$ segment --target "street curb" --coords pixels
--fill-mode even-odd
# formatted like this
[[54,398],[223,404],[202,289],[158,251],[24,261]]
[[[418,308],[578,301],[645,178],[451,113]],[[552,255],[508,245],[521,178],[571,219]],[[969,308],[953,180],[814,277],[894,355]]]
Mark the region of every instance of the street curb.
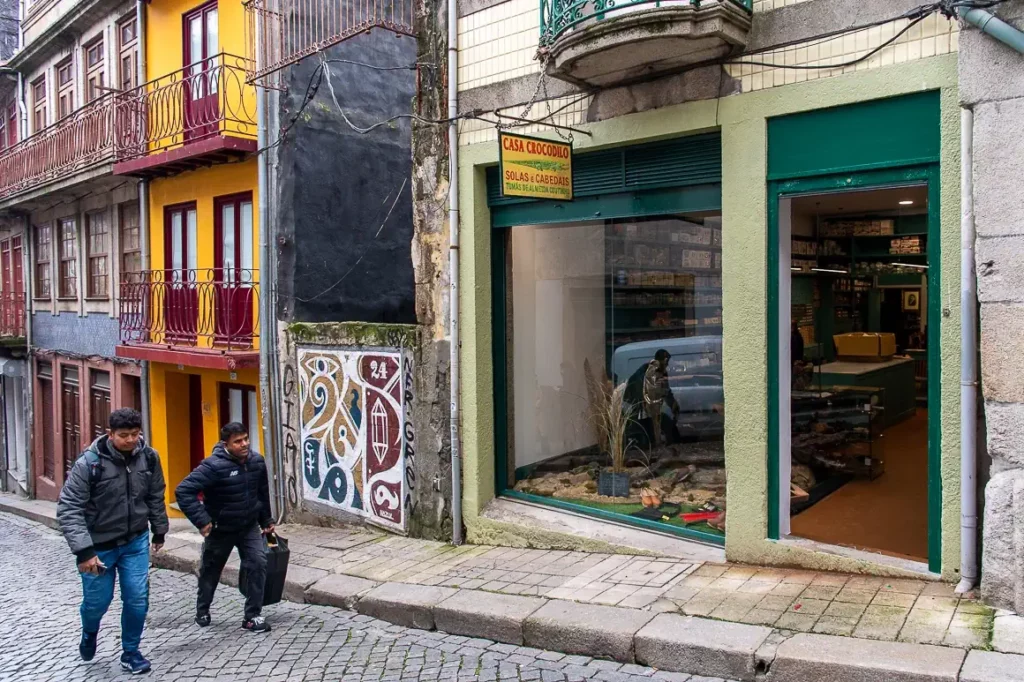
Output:
[[54,508],[47,504],[9,494],[1,494],[0,499],[0,511],[10,513],[46,526],[54,530],[60,530]]
[[[765,653],[784,637],[770,628],[701,618],[552,599],[517,597],[488,592],[390,582],[380,583],[342,574],[320,575],[319,571],[296,566],[302,573],[291,580],[286,600],[345,609],[402,626],[479,638],[625,663],[639,662],[665,672],[720,676],[727,673],[732,679],[777,682],[820,682],[825,679],[846,682],[975,682],[1024,682],[1024,677],[991,677],[997,666],[1024,673],[1024,657],[975,651],[930,645],[888,642],[802,633],[791,636],[780,643],[773,657]],[[198,544],[183,544],[153,555],[154,566],[195,574],[199,553]]]

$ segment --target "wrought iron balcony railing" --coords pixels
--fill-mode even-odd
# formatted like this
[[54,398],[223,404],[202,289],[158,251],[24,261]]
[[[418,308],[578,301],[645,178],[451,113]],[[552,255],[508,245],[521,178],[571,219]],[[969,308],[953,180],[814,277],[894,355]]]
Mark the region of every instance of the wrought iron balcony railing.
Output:
[[415,2],[411,0],[248,0],[243,3],[246,11],[246,44],[253,71],[250,75],[251,83],[259,80],[267,85],[276,85],[272,80],[265,77],[310,55],[375,28],[380,28],[404,35],[414,36]]
[[113,146],[113,111],[114,95],[108,94],[92,102],[0,153],[0,199],[5,199],[43,184],[63,179],[87,168],[112,160]]
[[661,7],[688,6],[698,10],[705,7],[728,3],[752,12],[753,0],[540,0],[540,37],[539,46],[543,48],[551,45],[563,35],[578,27],[643,9],[652,9]]
[[25,298],[23,292],[15,291],[2,291],[0,295],[0,337],[15,338],[25,338]]
[[221,53],[165,75],[118,96],[115,117],[116,160],[120,162],[139,158],[221,136],[256,140],[257,130],[255,88],[246,83],[247,61],[242,57]]
[[155,345],[207,349],[222,351],[249,351],[254,349],[259,335],[259,289],[257,271],[245,269],[191,269],[187,270],[154,270],[123,274],[121,279],[119,321],[121,342],[126,345]]

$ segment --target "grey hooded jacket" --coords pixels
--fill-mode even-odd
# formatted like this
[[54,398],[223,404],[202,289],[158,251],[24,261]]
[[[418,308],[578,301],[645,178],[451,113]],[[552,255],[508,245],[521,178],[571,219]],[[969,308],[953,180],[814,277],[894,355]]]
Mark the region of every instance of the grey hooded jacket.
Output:
[[161,545],[169,527],[165,506],[165,483],[158,454],[141,439],[132,453],[127,459],[108,442],[108,436],[100,436],[85,450],[95,452],[100,460],[98,481],[90,482],[90,466],[84,453],[77,459],[68,475],[58,501],[57,518],[66,540],[80,564],[101,550],[109,549],[128,543],[151,526],[155,542]]

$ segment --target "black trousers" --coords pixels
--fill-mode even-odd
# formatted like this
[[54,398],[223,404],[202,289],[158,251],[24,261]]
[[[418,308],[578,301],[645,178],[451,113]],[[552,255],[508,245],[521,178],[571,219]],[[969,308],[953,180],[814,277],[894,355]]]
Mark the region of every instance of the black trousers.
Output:
[[209,611],[220,576],[233,548],[237,548],[247,579],[244,616],[247,621],[261,614],[267,567],[263,536],[259,525],[254,523],[250,528],[240,531],[220,531],[215,528],[205,540],[203,545],[198,585],[197,612],[204,613]]

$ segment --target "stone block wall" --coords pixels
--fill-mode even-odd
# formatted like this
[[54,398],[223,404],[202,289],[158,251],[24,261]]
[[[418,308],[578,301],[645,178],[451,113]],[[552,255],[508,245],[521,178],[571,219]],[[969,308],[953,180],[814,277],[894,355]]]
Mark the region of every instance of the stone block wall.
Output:
[[[1024,613],[1024,374],[1020,370],[1020,359],[1024,349],[1024,203],[1021,199],[1020,182],[1024,175],[1024,140],[1019,132],[1024,116],[1024,56],[973,28],[962,31],[958,71],[962,104],[974,111],[974,151],[973,174],[977,237],[976,252],[980,314],[981,384],[987,430],[987,449],[991,458],[990,479],[985,489],[983,522],[982,595],[990,604]],[[1014,26],[1024,30],[1024,0],[1013,0],[992,11]]]

